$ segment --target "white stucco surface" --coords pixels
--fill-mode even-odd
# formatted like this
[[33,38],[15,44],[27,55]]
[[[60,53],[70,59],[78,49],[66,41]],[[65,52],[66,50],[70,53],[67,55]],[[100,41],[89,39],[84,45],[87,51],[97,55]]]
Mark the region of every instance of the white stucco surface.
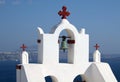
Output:
[[87,82],[117,82],[117,81],[109,65],[110,64],[97,62],[96,63],[92,63],[86,71],[85,73],[86,79]]
[[93,61],[96,62],[101,62],[101,52],[100,54],[99,50],[95,50],[95,52],[93,54]]
[[29,59],[28,52],[25,51],[24,50],[20,56],[21,58],[21,64],[28,64],[29,63]]

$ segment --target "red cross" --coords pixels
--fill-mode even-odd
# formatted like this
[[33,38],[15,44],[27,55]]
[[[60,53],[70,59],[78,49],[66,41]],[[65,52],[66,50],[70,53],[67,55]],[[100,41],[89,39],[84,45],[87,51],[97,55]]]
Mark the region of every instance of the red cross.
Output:
[[96,49],[97,51],[100,46],[97,44],[94,46]]
[[65,7],[64,5],[62,8],[62,11],[59,11],[58,13],[61,17],[62,15],[61,19],[65,19],[67,18],[65,17],[70,15],[70,12],[66,11],[67,9],[66,5]]
[[27,48],[24,44],[19,48],[23,48],[22,49],[24,52],[26,48]]

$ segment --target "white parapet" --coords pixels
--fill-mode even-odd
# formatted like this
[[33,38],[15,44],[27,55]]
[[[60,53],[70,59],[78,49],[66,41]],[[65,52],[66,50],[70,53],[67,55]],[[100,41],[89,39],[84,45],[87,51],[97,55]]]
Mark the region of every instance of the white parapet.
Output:
[[96,62],[101,62],[101,53],[98,51],[100,50],[96,50],[93,54],[93,61]]
[[23,51],[21,55],[21,64],[28,64],[29,63],[29,59],[28,54],[26,51]]
[[80,34],[85,34],[85,29],[83,27],[80,31]]

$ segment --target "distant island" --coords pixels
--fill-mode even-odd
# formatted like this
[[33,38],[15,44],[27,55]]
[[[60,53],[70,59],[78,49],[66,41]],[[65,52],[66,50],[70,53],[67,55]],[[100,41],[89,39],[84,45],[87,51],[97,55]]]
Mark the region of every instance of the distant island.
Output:
[[[16,61],[20,61],[20,56],[22,52],[20,51],[14,51],[10,52],[0,52],[0,61],[7,61],[5,60],[9,61],[7,60]],[[32,61],[36,60],[37,56],[37,51],[35,50],[31,50],[33,51],[28,51],[29,55],[30,62],[31,61]]]
[[[20,61],[20,56],[22,52],[20,51],[14,51],[10,52],[0,52],[0,61],[10,61],[8,60],[13,61]],[[37,58],[38,54],[36,49],[32,50],[27,50],[27,51],[29,54],[29,61],[32,62],[37,62]],[[101,57],[102,55],[102,59],[107,59],[114,58],[115,60],[120,59],[120,54],[109,54],[111,55],[102,54]],[[60,57],[59,55],[60,59],[61,61],[62,59],[62,61],[67,59],[67,50],[65,53],[61,51],[60,52]],[[93,57],[91,53],[90,54],[90,59],[88,60],[92,61],[92,57]]]

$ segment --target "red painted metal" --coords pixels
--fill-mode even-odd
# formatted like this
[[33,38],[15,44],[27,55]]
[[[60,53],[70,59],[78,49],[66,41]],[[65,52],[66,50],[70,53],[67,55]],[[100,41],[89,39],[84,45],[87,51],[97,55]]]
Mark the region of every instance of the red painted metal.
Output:
[[41,43],[41,40],[39,39],[36,41],[39,43]]
[[67,43],[70,44],[75,44],[75,40],[67,40]]
[[21,69],[21,65],[16,65],[16,69],[22,70]]
[[62,15],[61,19],[65,19],[67,18],[65,17],[70,15],[70,12],[66,11],[67,9],[66,5],[65,7],[64,5],[62,8],[62,11],[59,11],[58,13],[61,17]]
[[97,44],[94,46],[96,49],[97,51],[100,46]]
[[19,48],[23,48],[22,49],[24,52],[26,48],[27,48],[24,44]]

